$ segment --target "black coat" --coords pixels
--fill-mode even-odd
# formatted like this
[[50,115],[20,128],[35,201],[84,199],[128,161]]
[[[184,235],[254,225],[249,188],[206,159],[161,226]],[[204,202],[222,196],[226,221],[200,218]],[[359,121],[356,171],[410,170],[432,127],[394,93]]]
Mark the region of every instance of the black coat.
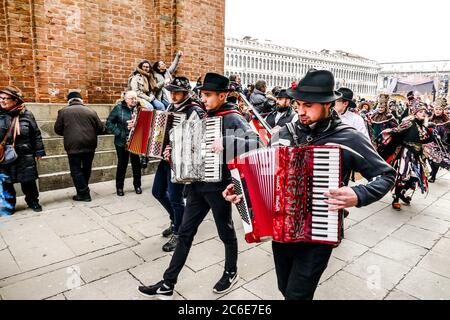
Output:
[[283,113],[281,117],[280,117],[276,123],[276,115],[277,117],[278,110],[276,110],[270,113],[265,119],[268,124],[273,128],[276,126],[282,127],[288,123],[292,122],[293,119],[296,113],[293,111],[291,107],[288,107]]
[[[295,127],[295,132],[298,137],[298,144],[306,144],[308,138],[313,139],[313,145],[337,144],[342,146],[342,179],[344,184],[347,185],[352,171],[358,172],[369,181],[366,185],[359,185],[352,187],[358,198],[358,202],[357,207],[365,206],[381,199],[393,186],[396,174],[395,170],[382,159],[374,149],[370,141],[359,133],[356,129],[343,124],[339,118],[333,117],[316,123],[314,129],[296,122]],[[279,133],[272,138],[272,146],[282,145],[283,146],[290,146],[295,145],[293,137],[286,126]]]
[[[9,164],[4,165],[0,164],[0,173],[8,176],[5,182],[14,183],[35,181],[38,177],[37,166],[35,157],[42,157],[46,155],[41,135],[41,132],[33,115],[29,110],[25,109],[19,112],[18,110],[8,111],[0,110],[0,140],[2,140],[12,122],[13,117],[19,115],[20,136],[19,134],[16,138],[15,145],[15,150],[18,156],[17,160]],[[12,132],[7,142],[7,144],[12,144]]]
[[70,154],[91,153],[96,151],[97,145],[97,135],[104,133],[105,127],[94,110],[80,103],[77,102],[65,107],[58,111],[58,116],[54,126],[54,129],[57,134],[64,137],[64,147],[67,153]]

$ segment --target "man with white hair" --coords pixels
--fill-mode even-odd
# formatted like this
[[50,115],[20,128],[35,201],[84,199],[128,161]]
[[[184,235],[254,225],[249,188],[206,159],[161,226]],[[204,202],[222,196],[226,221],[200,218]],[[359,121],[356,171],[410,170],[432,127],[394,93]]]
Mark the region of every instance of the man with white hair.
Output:
[[91,173],[93,161],[97,144],[97,136],[104,133],[105,127],[94,110],[88,107],[84,106],[82,97],[79,92],[70,92],[67,97],[69,105],[58,111],[58,115],[54,127],[56,133],[64,137],[64,147],[68,155],[69,165],[71,174],[77,193],[72,199],[76,201],[91,201],[90,191],[88,185]]

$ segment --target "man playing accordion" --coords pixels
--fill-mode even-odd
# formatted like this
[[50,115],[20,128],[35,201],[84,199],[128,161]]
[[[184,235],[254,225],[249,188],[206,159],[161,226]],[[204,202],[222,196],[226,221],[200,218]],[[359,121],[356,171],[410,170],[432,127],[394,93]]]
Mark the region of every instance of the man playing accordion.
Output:
[[[295,124],[288,124],[277,134],[272,137],[270,146],[334,146],[340,146],[342,153],[341,175],[344,186],[336,189],[331,189],[323,194],[330,211],[341,211],[346,208],[366,206],[382,198],[394,186],[395,172],[376,152],[370,142],[353,128],[342,123],[333,107],[336,100],[340,99],[342,95],[334,90],[335,84],[333,74],[329,71],[312,69],[299,82],[295,89],[290,89],[286,92],[293,98],[299,119]],[[280,242],[272,241],[272,247],[279,290],[286,299],[313,299],[314,293],[321,277],[327,266],[334,245],[321,243],[307,242]],[[359,185],[352,187],[347,187],[352,170],[359,172],[369,181],[366,185]],[[233,183],[223,191],[223,195],[226,200],[236,204],[242,201],[242,195],[236,196]]]

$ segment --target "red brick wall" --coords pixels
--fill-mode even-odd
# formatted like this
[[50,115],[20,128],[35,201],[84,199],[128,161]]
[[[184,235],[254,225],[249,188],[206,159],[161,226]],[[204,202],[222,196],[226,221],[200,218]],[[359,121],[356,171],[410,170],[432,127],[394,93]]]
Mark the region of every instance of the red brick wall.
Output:
[[178,49],[184,52],[177,74],[188,76],[193,81],[208,71],[223,72],[224,26],[225,0],[15,0],[0,2],[0,86],[14,84],[23,90],[27,101],[51,103],[64,102],[68,91],[74,89],[80,89],[87,103],[110,103],[115,101],[126,86],[128,77],[142,58],[152,62],[163,58],[169,65]]

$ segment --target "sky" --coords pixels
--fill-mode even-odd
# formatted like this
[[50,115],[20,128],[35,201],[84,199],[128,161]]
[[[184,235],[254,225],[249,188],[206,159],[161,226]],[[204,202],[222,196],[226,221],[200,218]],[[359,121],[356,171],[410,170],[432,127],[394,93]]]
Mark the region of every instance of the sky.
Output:
[[285,45],[298,48],[319,51],[323,49],[347,51],[379,62],[390,62],[436,60],[450,60],[450,1],[441,0],[315,0],[226,0],[225,35],[229,37],[242,38],[247,35],[261,42],[269,40],[274,44]]

